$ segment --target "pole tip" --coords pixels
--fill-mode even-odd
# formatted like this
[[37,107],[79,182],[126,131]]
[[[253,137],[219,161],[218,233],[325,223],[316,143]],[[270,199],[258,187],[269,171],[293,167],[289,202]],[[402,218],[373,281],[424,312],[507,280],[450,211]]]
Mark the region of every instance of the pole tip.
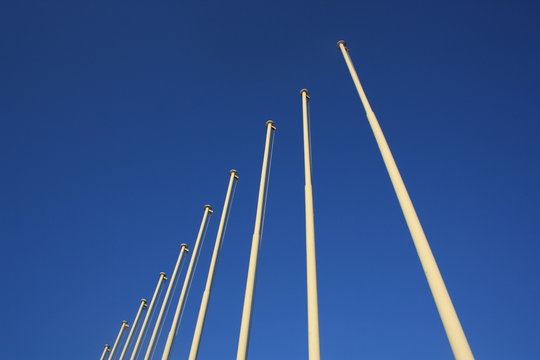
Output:
[[104,347],[106,348],[110,348],[110,345],[109,344],[105,344]]
[[186,248],[184,249],[188,250],[188,245],[184,243],[183,242],[180,246],[181,249]]
[[237,181],[239,179],[238,172],[237,170],[233,169],[231,169],[230,172],[231,176],[232,174]]
[[166,273],[162,272],[160,272],[159,275],[165,277],[166,277]]
[[347,43],[343,40],[341,40],[337,42],[337,47],[340,48],[341,46],[342,44],[344,48],[345,46],[345,49],[347,49],[346,44]]
[[206,204],[205,206],[204,204],[204,207],[205,211],[207,209],[209,213],[213,213],[213,210],[211,205]]
[[143,298],[140,300],[141,302],[146,304],[147,302],[147,300]]
[[274,130],[276,130],[275,123],[271,120],[269,120],[265,123],[267,127],[270,126],[272,126],[270,127]]
[[124,320],[123,319],[122,323],[124,326],[128,326],[128,321]]
[[305,89],[301,89],[300,92],[301,95],[305,93],[307,97],[309,94],[308,90],[304,88]]

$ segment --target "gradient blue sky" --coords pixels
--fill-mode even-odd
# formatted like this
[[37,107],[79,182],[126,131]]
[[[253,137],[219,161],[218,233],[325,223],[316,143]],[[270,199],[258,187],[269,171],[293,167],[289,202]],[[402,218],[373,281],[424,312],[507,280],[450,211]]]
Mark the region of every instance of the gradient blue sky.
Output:
[[121,320],[132,321],[141,297],[150,297],[160,271],[171,272],[181,242],[193,244],[204,204],[211,203],[216,211],[209,227],[174,353],[176,359],[186,358],[206,275],[230,169],[238,168],[240,177],[218,268],[199,359],[231,359],[235,356],[258,186],[266,120],[273,119],[277,127],[265,231],[260,257],[249,359],[307,359],[303,182],[300,88],[310,89],[322,352],[324,359],[452,359],[451,352],[395,195],[336,41],[346,39],[360,76],[400,168],[477,359],[540,359],[540,286],[539,157],[540,3],[531,1],[267,1],[263,2],[101,1],[20,1],[3,3],[0,12],[0,120],[1,189],[2,359],[98,359],[104,343],[113,343]]

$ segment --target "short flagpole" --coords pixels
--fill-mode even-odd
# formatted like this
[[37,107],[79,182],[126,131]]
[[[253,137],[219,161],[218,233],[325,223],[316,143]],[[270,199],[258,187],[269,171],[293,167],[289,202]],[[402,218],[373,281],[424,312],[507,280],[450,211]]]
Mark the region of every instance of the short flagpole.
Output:
[[197,359],[201,337],[204,325],[206,313],[212,287],[213,279],[222,241],[224,236],[228,216],[230,212],[229,208],[232,201],[232,192],[238,177],[236,170],[230,170],[230,178],[219,225],[212,257],[208,272],[206,284],[201,303],[190,351],[189,356],[189,360],[193,360]]
[[270,154],[271,142],[273,134],[276,129],[272,121],[267,121],[266,125],[267,129],[260,183],[256,216],[249,263],[245,294],[239,339],[237,353],[237,360],[246,360],[247,356],[249,340],[253,302],[256,273],[257,268],[258,254],[263,223],[262,219],[265,206],[268,175],[270,166]]
[[105,343],[104,348],[102,354],[100,358],[100,360],[105,360],[105,357],[108,351],[109,353],[110,349],[110,345],[106,344]]
[[153,308],[158,297],[159,297],[159,293],[162,285],[165,280],[167,280],[165,272],[161,272],[154,292],[146,314],[144,319],[137,339],[131,356],[130,360],[136,360],[140,346],[143,338],[145,334],[146,327],[151,317]]
[[310,131],[308,103],[309,97],[307,88],[300,91],[302,99],[303,125],[304,154],[305,174],[305,204],[306,240],[307,299],[308,317],[308,338],[309,360],[320,360],[319,326],[318,303],[316,260],[314,218],[313,195],[311,176],[311,154]]
[[381,128],[365,94],[347,49],[345,41],[341,40],[337,44],[343,55],[359,95],[385,164],[408,226],[430,288],[455,358],[459,360],[475,359],[473,355],[448,292],[418,217]]
[[123,332],[125,329],[125,328],[129,327],[128,322],[124,320],[122,323],[119,331],[115,341],[109,355],[108,359],[111,360],[112,360],[123,333]]
[[155,342],[157,339],[158,332],[160,328],[162,320],[168,304],[170,295],[174,287],[175,282],[177,274],[181,264],[184,253],[189,252],[188,248],[186,244],[180,244],[180,253],[178,257],[177,261],[170,279],[166,293],[159,313],[148,345],[144,360],[149,360],[151,356],[155,346]]
[[137,325],[141,314],[143,310],[147,307],[147,300],[145,299],[141,299],[140,301],[140,305],[137,312],[134,320],[132,323],[131,328],[125,343],[122,351],[118,360],[123,360],[124,357],[129,347],[132,337],[136,330]]
[[183,285],[169,333],[167,339],[162,357],[162,360],[168,360],[170,356],[180,321],[180,319],[191,280],[192,274],[197,258],[198,251],[200,246],[201,240],[204,237],[209,218],[213,212],[211,205],[205,205],[203,216],[197,237],[186,273]]

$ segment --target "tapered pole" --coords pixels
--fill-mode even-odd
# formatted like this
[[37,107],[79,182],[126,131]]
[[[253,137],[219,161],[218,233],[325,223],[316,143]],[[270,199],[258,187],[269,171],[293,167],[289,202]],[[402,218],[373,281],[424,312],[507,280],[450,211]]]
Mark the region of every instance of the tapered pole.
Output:
[[273,134],[276,129],[272,121],[267,121],[266,126],[267,130],[266,135],[265,147],[263,159],[260,183],[256,216],[250,256],[243,309],[237,353],[237,360],[245,360],[247,356],[249,340],[255,283],[259,248],[263,222],[263,211],[265,207],[266,197],[267,183],[270,165],[270,154],[271,142]]
[[307,88],[300,91],[302,99],[303,125],[304,154],[305,176],[305,211],[306,233],[306,263],[307,285],[308,334],[308,338],[309,360],[320,360],[319,326],[318,303],[316,260],[314,218],[313,195],[311,176],[311,153],[310,132],[309,113],[308,106],[309,96]]
[[343,55],[359,95],[385,164],[405,218],[435,302],[444,327],[455,358],[461,360],[475,359],[473,355],[446,287],[420,222],[389,147],[376,117],[372,110],[358,77],[344,41],[339,41],[337,44]]
[[109,355],[108,359],[110,360],[114,358],[113,357],[115,353],[119,342],[125,329],[129,327],[128,322],[124,320],[121,325],[120,329],[117,336]]
[[107,354],[110,350],[110,345],[106,344],[105,343],[104,348],[102,354],[100,358],[100,360],[105,360],[106,353]]
[[161,272],[154,292],[146,314],[144,319],[137,339],[131,356],[130,360],[135,360],[137,357],[145,332],[148,323],[151,317],[154,306],[158,298],[161,287],[164,281],[167,280],[165,272]]
[[168,360],[170,356],[172,349],[179,325],[184,305],[191,281],[193,269],[198,257],[198,252],[201,241],[204,237],[206,228],[210,217],[213,212],[211,205],[205,205],[203,216],[199,230],[184,280],[183,285],[174,316],[162,356],[162,360]]
[[190,351],[189,356],[189,360],[195,360],[197,357],[207,309],[211,291],[215,269],[217,263],[222,241],[224,236],[227,221],[230,210],[230,205],[232,201],[232,192],[238,177],[236,170],[230,170],[230,177],[227,190],[219,225],[212,257],[208,272],[206,284],[201,303]]
[[140,301],[140,305],[137,312],[129,333],[122,351],[120,356],[118,360],[123,360],[129,347],[132,337],[136,330],[137,325],[141,314],[143,310],[147,307],[147,300],[145,299],[141,299]]
[[175,282],[177,274],[181,264],[184,253],[189,252],[188,248],[186,244],[181,244],[180,248],[180,252],[171,277],[162,305],[155,324],[151,338],[149,342],[145,356],[144,360],[149,360],[152,354],[163,317],[168,305],[170,295],[174,287]]

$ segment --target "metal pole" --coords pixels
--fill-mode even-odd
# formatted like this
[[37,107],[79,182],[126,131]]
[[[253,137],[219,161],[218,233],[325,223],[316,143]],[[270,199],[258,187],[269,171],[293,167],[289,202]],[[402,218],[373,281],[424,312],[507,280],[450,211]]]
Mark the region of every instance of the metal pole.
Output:
[[245,360],[247,357],[253,302],[254,289],[255,283],[258,254],[260,243],[260,238],[262,230],[262,222],[263,210],[265,206],[268,173],[270,166],[269,158],[270,154],[271,140],[273,133],[276,129],[272,121],[267,121],[266,124],[267,129],[261,176],[256,214],[256,217],[252,242],[246,287],[239,339],[237,353],[237,360]]
[[162,321],[163,316],[166,310],[169,300],[170,295],[174,287],[175,282],[177,274],[181,264],[184,253],[189,251],[186,244],[180,244],[180,252],[169,283],[162,305],[155,324],[151,338],[148,345],[146,353],[144,359],[149,360],[152,353],[157,339],[157,335]]
[[146,314],[141,327],[138,337],[134,346],[130,360],[135,360],[138,354],[139,349],[143,338],[145,334],[146,327],[151,317],[153,308],[156,301],[159,295],[160,288],[165,280],[167,280],[166,275],[163,271],[159,274],[159,278],[154,292]]
[[108,360],[112,360],[118,344],[120,340],[122,335],[125,328],[129,327],[128,322],[124,320],[121,325],[120,329],[109,355]]
[[123,360],[124,357],[127,351],[133,335],[135,333],[137,324],[139,319],[142,312],[147,306],[147,300],[145,299],[141,299],[140,301],[140,305],[135,318],[133,322],[132,323],[131,329],[126,340],[126,342],[124,346],[120,356],[118,360]]
[[430,288],[455,358],[461,360],[475,359],[473,355],[451,300],[443,279],[408,193],[396,164],[378,121],[368,101],[348,52],[345,41],[341,40],[337,44],[343,55],[365,110],[370,125],[373,132],[397,196],[419,257]]
[[308,111],[308,104],[309,96],[307,88],[300,91],[302,99],[303,125],[304,154],[305,174],[305,204],[306,238],[306,262],[307,284],[307,299],[308,321],[308,336],[309,360],[320,360],[320,354],[319,327],[318,302],[315,238],[314,219],[313,194],[311,176],[311,156],[310,127]]
[[197,258],[198,251],[200,246],[201,240],[205,234],[205,232],[209,218],[213,212],[211,205],[204,205],[204,213],[190,260],[186,273],[183,285],[169,333],[167,339],[162,357],[162,360],[168,360],[169,358],[179,325],[182,312],[188,290],[191,280],[192,274]]
[[236,181],[238,180],[237,171],[233,169],[234,170],[230,170],[230,178],[219,225],[212,257],[208,272],[206,284],[201,303],[190,351],[189,356],[189,360],[195,360],[197,357],[207,309],[212,286],[215,269],[221,247],[221,243],[224,236],[227,221],[230,210],[229,209],[232,199],[231,195]]
[[105,343],[104,348],[102,354],[100,358],[100,360],[105,360],[105,357],[108,351],[109,353],[110,349],[110,345],[106,344]]

